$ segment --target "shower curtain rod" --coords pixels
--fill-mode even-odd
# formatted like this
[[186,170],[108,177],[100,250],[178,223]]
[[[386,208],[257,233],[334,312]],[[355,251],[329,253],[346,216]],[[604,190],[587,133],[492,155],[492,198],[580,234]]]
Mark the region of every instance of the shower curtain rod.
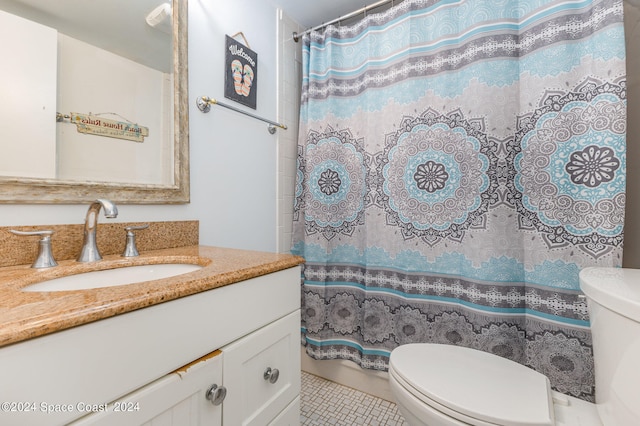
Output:
[[395,0],[381,0],[377,2],[367,6],[365,6],[355,11],[351,12],[333,20],[309,29],[300,34],[293,32],[293,39],[296,43],[300,40],[300,36],[302,36],[318,29],[325,27],[329,25],[349,18],[364,12],[366,13],[369,10],[380,6],[387,3],[394,1]]

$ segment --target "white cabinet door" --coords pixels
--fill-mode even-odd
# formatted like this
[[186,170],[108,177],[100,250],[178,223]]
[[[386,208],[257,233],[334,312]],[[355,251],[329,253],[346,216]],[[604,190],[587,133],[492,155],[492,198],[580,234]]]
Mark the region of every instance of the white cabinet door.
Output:
[[220,426],[222,418],[222,405],[213,405],[206,397],[207,390],[214,384],[220,386],[222,382],[222,356],[220,351],[216,351],[170,374],[147,385],[142,388],[111,403],[107,406],[105,411],[97,412],[84,417],[71,424],[75,426],[110,426],[114,425],[123,426],[129,425],[134,426]]
[[300,395],[300,356],[299,351],[300,311],[298,310],[222,348],[224,356],[223,374],[227,395],[223,405],[223,424],[230,426],[249,425],[253,426],[269,424]]
[[300,397],[298,397],[273,420],[269,424],[269,426],[299,426],[300,424],[301,411],[300,410]]

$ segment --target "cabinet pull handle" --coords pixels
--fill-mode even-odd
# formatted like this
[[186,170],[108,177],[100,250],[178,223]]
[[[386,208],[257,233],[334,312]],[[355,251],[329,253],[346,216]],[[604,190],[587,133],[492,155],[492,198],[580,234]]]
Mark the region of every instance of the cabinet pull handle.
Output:
[[274,369],[272,370],[269,366],[265,371],[263,375],[264,380],[269,382],[273,384],[276,383],[279,377],[279,371],[278,369]]
[[216,383],[210,386],[205,395],[206,399],[210,401],[214,405],[216,406],[221,404],[225,398],[227,393],[227,389],[223,386],[218,386]]

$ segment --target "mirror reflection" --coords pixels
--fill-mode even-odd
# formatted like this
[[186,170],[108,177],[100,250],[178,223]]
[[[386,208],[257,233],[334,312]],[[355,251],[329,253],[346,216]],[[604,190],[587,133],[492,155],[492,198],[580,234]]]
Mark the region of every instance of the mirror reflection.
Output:
[[[172,3],[165,0],[93,0],[89,3],[70,0],[0,0],[0,37],[6,42],[0,43],[2,57],[11,58],[0,71],[0,92],[6,95],[0,107],[1,116],[7,118],[0,127],[0,188],[10,190],[3,202],[31,201],[64,202],[87,201],[105,190],[113,199],[123,202],[188,202],[187,114],[176,110],[175,104],[186,104],[186,74],[186,47],[186,0],[177,0]],[[23,198],[38,188],[46,190],[30,200]],[[42,196],[52,192],[56,193],[56,198]],[[174,55],[183,56],[181,61],[175,60]]]

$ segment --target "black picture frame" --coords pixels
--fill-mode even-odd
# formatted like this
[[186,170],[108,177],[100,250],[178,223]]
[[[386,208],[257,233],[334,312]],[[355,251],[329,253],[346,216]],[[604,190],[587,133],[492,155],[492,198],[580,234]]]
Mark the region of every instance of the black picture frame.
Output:
[[229,99],[251,108],[256,109],[257,105],[258,59],[257,53],[226,34],[225,43],[225,77],[224,94],[225,98]]

